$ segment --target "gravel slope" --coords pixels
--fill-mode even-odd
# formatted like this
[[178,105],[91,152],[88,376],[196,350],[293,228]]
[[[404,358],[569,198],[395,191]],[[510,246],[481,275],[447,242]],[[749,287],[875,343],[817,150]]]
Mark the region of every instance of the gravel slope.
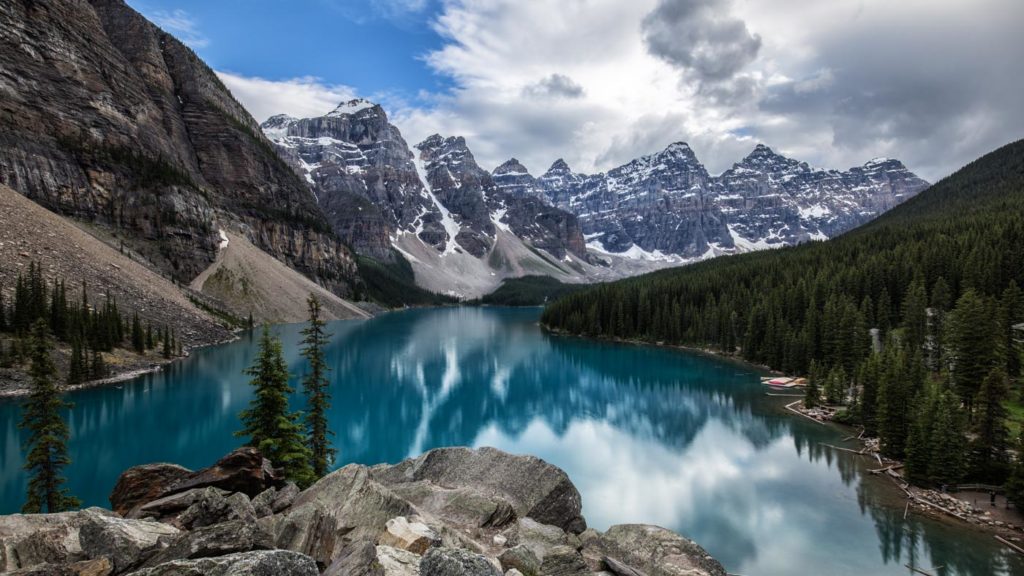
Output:
[[241,235],[224,230],[223,235],[227,240],[219,252],[216,261],[192,281],[191,288],[215,300],[239,318],[247,318],[250,313],[256,321],[283,323],[305,321],[307,314],[306,299],[313,292],[321,301],[326,319],[368,318],[370,314],[353,304],[335,295],[258,248]]

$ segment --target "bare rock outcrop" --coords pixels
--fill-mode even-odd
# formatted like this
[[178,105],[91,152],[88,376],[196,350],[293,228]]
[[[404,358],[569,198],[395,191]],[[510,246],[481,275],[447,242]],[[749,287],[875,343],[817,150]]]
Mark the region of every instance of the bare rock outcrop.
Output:
[[[329,474],[301,493],[293,484],[282,484],[277,472],[255,449],[237,450],[210,467],[193,473],[154,465],[129,469],[119,483],[120,508],[142,519],[128,518],[97,508],[72,513],[0,516],[0,571],[39,575],[144,576],[268,576],[276,574],[350,576],[566,576],[598,574],[622,576],[726,576],[723,567],[695,543],[668,530],[646,525],[618,525],[603,533],[585,528],[580,494],[562,470],[535,457],[511,455],[494,449],[445,448],[393,465],[349,465]],[[160,490],[127,489],[125,476],[136,482],[149,475],[165,483]],[[151,502],[139,501],[143,494],[157,494]]]

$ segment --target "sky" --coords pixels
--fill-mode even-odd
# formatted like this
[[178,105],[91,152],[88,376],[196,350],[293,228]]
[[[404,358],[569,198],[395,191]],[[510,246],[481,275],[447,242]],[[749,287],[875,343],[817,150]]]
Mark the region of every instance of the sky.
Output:
[[360,96],[380,103],[411,146],[434,134],[464,136],[479,163],[488,170],[515,156],[537,176],[562,157],[578,172],[604,171],[679,141],[688,142],[711,173],[720,173],[745,156],[758,142],[817,167],[846,169],[877,157],[897,158],[921,176],[934,182],[979,156],[1024,135],[1024,33],[1024,1],[1003,0],[545,0],[128,0],[130,5],[196,50],[259,122],[278,112],[306,118],[326,114],[339,102]]

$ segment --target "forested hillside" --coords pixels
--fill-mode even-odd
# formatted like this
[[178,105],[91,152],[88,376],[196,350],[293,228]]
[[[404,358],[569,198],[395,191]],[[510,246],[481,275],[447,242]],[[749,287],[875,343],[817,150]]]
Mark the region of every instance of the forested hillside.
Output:
[[813,403],[819,386],[826,402],[848,405],[847,416],[881,438],[883,453],[907,460],[908,475],[917,481],[952,482],[968,477],[1001,482],[1009,469],[1005,403],[1011,382],[1021,375],[1019,344],[1015,344],[1013,326],[1024,321],[1024,206],[1024,140],[988,154],[871,223],[831,241],[719,259],[600,286],[564,297],[547,308],[542,322],[550,328],[588,336],[611,337],[708,347],[794,374],[811,374],[813,386],[808,401]]

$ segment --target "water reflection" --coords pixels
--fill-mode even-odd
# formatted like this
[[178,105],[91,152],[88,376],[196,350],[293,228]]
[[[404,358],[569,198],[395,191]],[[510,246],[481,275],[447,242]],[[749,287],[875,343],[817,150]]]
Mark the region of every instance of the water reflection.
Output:
[[[765,397],[754,373],[744,366],[680,352],[547,336],[538,331],[536,310],[450,309],[412,311],[382,316],[367,322],[335,322],[327,359],[332,368],[334,404],[329,415],[342,462],[394,462],[440,445],[492,445],[514,452],[536,454],[566,469],[584,495],[585,515],[595,528],[636,521],[665,525],[695,538],[737,574],[905,574],[904,562],[924,567],[947,565],[943,574],[1023,573],[1020,564],[986,537],[915,517],[903,520],[902,502],[890,486],[865,477],[865,463],[821,446],[839,441],[840,432],[784,415],[777,398]],[[254,340],[248,334],[241,342],[201,352],[166,371],[122,386],[74,394],[71,486],[89,504],[104,504],[119,471],[134,464],[162,460],[200,467],[236,446],[237,414],[252,397],[241,372],[254,358]],[[0,502],[5,513],[18,509],[24,490],[14,404],[2,403],[0,417],[6,435],[0,446]],[[305,366],[297,351],[300,325],[279,327],[296,384]]]

